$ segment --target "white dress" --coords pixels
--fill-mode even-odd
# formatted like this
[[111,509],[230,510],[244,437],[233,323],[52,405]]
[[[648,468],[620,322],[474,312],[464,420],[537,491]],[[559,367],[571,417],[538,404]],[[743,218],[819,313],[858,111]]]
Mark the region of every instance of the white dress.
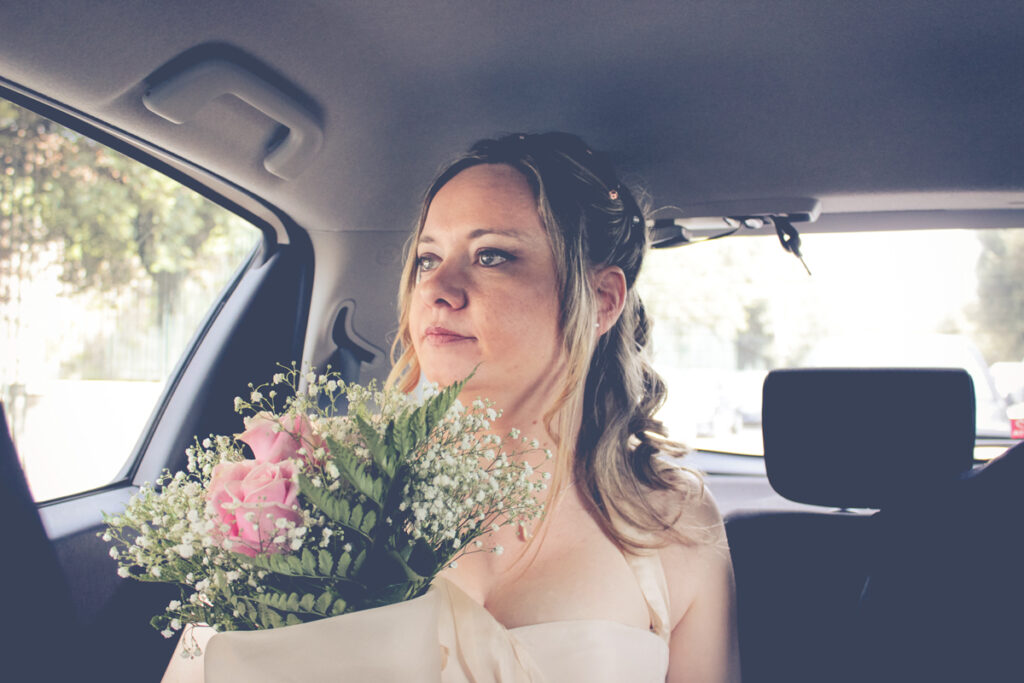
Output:
[[336,681],[422,681],[434,683],[573,683],[664,682],[668,668],[668,604],[665,577],[657,554],[628,557],[646,601],[651,620],[649,631],[610,620],[574,620],[550,622],[506,629],[486,609],[446,579],[436,579],[428,594],[411,601],[301,625],[262,631],[222,633],[211,638],[205,653],[205,683],[268,683]]

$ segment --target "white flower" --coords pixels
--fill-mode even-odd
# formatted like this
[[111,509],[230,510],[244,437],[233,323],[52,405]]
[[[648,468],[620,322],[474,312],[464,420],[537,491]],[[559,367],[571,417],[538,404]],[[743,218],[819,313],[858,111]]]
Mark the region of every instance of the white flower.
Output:
[[272,384],[282,384],[284,381],[284,373],[275,373],[272,378]]
[[250,400],[254,403],[260,402],[263,398],[263,395],[257,390],[251,391]]
[[174,635],[173,631],[169,629],[165,629],[159,632],[166,639],[172,638]]
[[112,546],[108,552],[109,556],[113,559],[117,560],[119,557],[119,552],[117,546]]
[[117,572],[118,576],[122,578],[128,578],[130,575],[129,569],[126,567],[118,567]]
[[493,552],[498,555],[499,555],[503,554],[504,550],[503,546],[499,545],[498,545],[494,547]]
[[180,601],[176,600],[172,600],[168,605],[168,609],[171,610],[175,610],[180,609],[181,605]]

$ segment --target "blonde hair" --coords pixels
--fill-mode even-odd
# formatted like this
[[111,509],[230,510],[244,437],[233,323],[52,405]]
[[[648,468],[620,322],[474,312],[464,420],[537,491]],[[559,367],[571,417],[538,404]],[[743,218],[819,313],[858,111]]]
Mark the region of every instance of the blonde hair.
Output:
[[[556,264],[560,306],[560,325],[567,368],[562,392],[544,420],[555,440],[560,468],[556,483],[571,472],[582,498],[608,536],[622,548],[633,551],[663,545],[671,540],[693,544],[702,530],[683,531],[677,522],[702,491],[701,481],[694,473],[667,466],[658,460],[658,454],[683,455],[687,448],[668,439],[664,424],[652,417],[664,400],[666,387],[649,362],[650,321],[634,285],[648,245],[645,217],[632,192],[619,181],[609,160],[577,137],[562,132],[532,135],[519,134],[476,142],[467,153],[444,168],[425,194],[416,231],[410,242],[399,293],[399,331],[391,350],[394,363],[388,382],[410,392],[421,376],[409,329],[409,305],[416,278],[416,244],[432,199],[443,186],[462,170],[480,164],[506,164],[521,172],[532,189]],[[596,298],[590,275],[609,265],[621,268],[628,284],[624,309],[614,326],[595,340]],[[674,505],[656,504],[649,498],[652,491],[667,491],[675,495]],[[564,437],[578,421],[580,427],[574,442]]]

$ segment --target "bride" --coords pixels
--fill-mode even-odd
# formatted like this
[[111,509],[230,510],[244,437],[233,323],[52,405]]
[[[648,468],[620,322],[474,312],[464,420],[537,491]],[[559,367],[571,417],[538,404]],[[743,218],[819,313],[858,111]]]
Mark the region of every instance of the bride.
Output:
[[[467,681],[739,681],[732,568],[721,519],[713,499],[695,475],[664,462],[658,454],[677,455],[685,449],[665,438],[663,426],[651,416],[663,400],[664,387],[645,355],[650,325],[634,286],[647,245],[644,214],[607,159],[573,135],[552,133],[480,141],[442,172],[428,190],[401,281],[398,357],[389,380],[409,392],[423,379],[445,385],[475,373],[463,391],[464,399],[486,396],[504,411],[494,430],[502,434],[513,426],[555,453],[555,474],[547,494],[545,518],[532,527],[507,525],[482,540],[494,551],[467,554],[440,575],[430,594],[439,619],[440,662],[380,675],[376,680],[412,680]],[[335,657],[343,658],[351,643],[334,642]],[[207,658],[217,657],[214,638]]]

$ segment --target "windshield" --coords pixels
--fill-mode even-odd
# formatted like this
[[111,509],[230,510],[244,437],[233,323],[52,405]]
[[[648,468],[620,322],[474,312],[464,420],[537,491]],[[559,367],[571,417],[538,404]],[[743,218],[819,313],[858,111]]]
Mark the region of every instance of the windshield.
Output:
[[802,235],[802,253],[812,275],[781,247],[775,235],[734,237],[650,252],[639,282],[641,295],[655,323],[653,338],[655,366],[669,385],[669,397],[659,415],[674,438],[701,450],[761,455],[761,386],[766,373],[775,368],[824,366],[963,367],[972,375],[977,399],[978,458],[994,457],[1024,433],[1024,284],[1024,229],[1005,230],[939,230]]

